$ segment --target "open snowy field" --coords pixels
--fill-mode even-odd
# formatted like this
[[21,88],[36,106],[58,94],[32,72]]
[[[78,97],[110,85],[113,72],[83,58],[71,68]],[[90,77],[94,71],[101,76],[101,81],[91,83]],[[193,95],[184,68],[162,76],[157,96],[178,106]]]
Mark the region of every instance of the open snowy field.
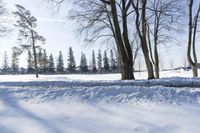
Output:
[[[0,75],[0,133],[199,133],[200,129],[200,78],[191,78],[191,72],[185,71],[167,71],[161,73],[162,79],[149,81],[145,80],[127,81],[120,81],[120,74],[98,75],[41,75],[39,79],[35,79],[34,75],[18,75],[14,76],[10,75]],[[136,79],[146,79],[146,74],[144,73],[136,73]],[[172,76],[174,78],[168,78]]]

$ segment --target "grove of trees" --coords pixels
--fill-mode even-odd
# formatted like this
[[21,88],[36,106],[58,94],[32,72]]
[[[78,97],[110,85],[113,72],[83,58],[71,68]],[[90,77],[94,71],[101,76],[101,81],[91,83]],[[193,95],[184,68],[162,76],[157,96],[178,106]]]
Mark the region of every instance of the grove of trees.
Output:
[[[120,72],[122,80],[128,80],[135,79],[134,74],[134,66],[139,52],[141,52],[148,72],[148,79],[160,78],[160,69],[162,57],[160,56],[160,46],[164,46],[170,44],[171,47],[177,43],[177,37],[180,31],[188,34],[189,35],[184,37],[188,40],[187,47],[187,60],[192,69],[194,78],[198,76],[198,60],[196,46],[197,42],[200,7],[200,0],[94,0],[73,0],[69,1],[65,0],[46,0],[47,3],[50,2],[59,9],[63,3],[73,2],[69,15],[69,19],[77,23],[77,29],[79,34],[84,36],[84,40],[86,44],[94,44],[100,41],[106,45],[114,44],[114,48],[109,52],[109,57],[107,51],[103,51],[99,50],[96,54],[94,50],[91,55],[91,60],[89,63],[85,54],[81,53],[80,65],[78,66],[71,46],[69,49],[68,54],[67,66],[65,70],[62,52],[59,52],[56,66],[54,63],[54,59],[52,53],[48,58],[46,51],[36,44],[45,42],[45,38],[36,32],[37,24],[37,19],[31,15],[31,12],[20,5],[16,5],[17,10],[13,12],[17,19],[15,26],[18,28],[18,41],[19,45],[13,48],[11,64],[12,69],[8,70],[7,53],[5,55],[2,68],[13,73],[17,73],[19,68],[19,55],[28,49],[28,60],[27,73],[31,73],[35,72],[37,78],[39,73],[51,74],[58,73],[60,74],[65,73],[97,73]],[[0,18],[0,38],[9,31]],[[0,17],[5,16],[7,11],[2,0],[0,0]],[[141,66],[141,60],[140,62],[138,66]],[[33,51],[29,51],[31,47]]]

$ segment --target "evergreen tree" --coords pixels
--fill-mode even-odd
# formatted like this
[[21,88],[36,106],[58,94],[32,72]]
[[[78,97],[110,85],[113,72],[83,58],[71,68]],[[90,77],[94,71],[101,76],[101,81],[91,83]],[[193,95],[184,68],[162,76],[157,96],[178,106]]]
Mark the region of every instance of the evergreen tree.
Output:
[[55,68],[53,56],[54,55],[50,54],[48,62],[48,73],[54,74],[55,72]]
[[19,46],[23,53],[23,50],[32,48],[33,50],[33,58],[36,77],[36,78],[40,77],[38,75],[37,56],[36,49],[37,48],[36,44],[37,42],[41,42],[43,43],[45,42],[45,38],[42,36],[40,36],[36,30],[37,28],[37,19],[33,16],[32,15],[30,11],[25,9],[24,7],[20,5],[16,5],[17,9],[18,10],[12,13],[18,18],[15,25],[18,29],[19,32],[18,39],[20,46]]
[[9,67],[8,63],[9,65],[8,60],[8,56],[6,51],[5,50],[4,57],[2,67],[2,72],[4,73],[8,73],[9,71]]
[[42,59],[42,63],[43,61],[42,66],[42,73],[47,73],[48,71],[48,57],[45,49],[43,49],[43,53],[42,56],[43,54]]
[[98,71],[101,72],[103,68],[102,65],[102,57],[101,50],[99,50],[97,60],[98,60],[97,63],[98,67]]
[[108,73],[108,72],[110,68],[109,64],[109,60],[107,56],[107,52],[105,50],[104,52],[104,56],[103,61],[104,64],[103,68],[104,72]]
[[33,57],[31,51],[29,49],[28,54],[28,58],[27,62],[28,64],[27,69],[27,73],[30,74],[34,73],[34,69],[33,66],[34,68]]
[[76,71],[76,64],[75,59],[73,53],[72,47],[69,48],[68,57],[68,61],[67,59],[68,62],[67,71],[72,74],[73,73],[77,72]]
[[43,56],[42,49],[39,49],[38,56],[37,54],[38,60],[37,59],[38,63],[38,69],[39,73],[42,73],[43,60]]
[[19,55],[13,50],[11,62],[11,71],[14,75],[15,74],[19,73],[19,58],[18,57]]
[[62,74],[64,73],[64,65],[63,56],[61,51],[59,51],[59,56],[57,61],[57,65],[56,69],[57,73]]
[[87,73],[88,72],[88,68],[87,61],[85,54],[81,53],[80,67],[80,72],[83,73]]
[[112,50],[110,50],[110,67],[111,71],[116,72],[117,70],[117,62],[115,58],[114,59],[114,54]]
[[92,73],[96,73],[97,71],[96,62],[95,53],[93,49],[92,54],[92,65],[91,63],[92,70],[91,68],[92,72]]

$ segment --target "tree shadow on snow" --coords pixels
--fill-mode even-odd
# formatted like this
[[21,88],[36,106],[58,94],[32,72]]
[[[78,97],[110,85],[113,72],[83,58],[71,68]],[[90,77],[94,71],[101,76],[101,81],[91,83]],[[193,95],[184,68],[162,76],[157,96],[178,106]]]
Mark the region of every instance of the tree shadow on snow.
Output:
[[[0,94],[0,99],[4,105],[5,105],[6,109],[0,112],[0,116],[6,116],[10,117],[17,115],[17,117],[24,117],[32,121],[44,129],[49,133],[65,133],[58,128],[53,125],[50,120],[48,120],[44,119],[29,111],[22,107],[17,101],[17,99],[12,96],[13,95],[8,93],[10,92],[5,92],[7,93]],[[0,125],[0,133],[17,133],[17,131],[13,131],[12,127],[11,126],[9,130],[8,128],[10,126],[6,127],[2,125]],[[10,109],[11,110],[13,111],[10,113],[8,113]],[[14,112],[14,115],[13,114]]]

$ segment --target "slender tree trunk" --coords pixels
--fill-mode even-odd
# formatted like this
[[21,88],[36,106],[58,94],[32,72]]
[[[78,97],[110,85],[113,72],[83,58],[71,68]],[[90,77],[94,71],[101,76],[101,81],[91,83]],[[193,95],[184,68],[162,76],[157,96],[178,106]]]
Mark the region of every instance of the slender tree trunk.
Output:
[[33,30],[31,30],[32,46],[33,48],[34,60],[35,70],[36,78],[39,78],[38,73],[37,59],[36,49],[35,46],[35,42]]
[[194,65],[194,67],[192,67],[193,71],[193,75],[194,77],[198,77],[198,64],[196,52],[195,41],[196,43],[196,33],[198,22],[199,15],[200,9],[200,2],[199,5],[196,15],[194,19],[194,23],[193,38],[193,44],[192,42],[193,51]]
[[157,45],[157,39],[158,41],[157,36],[157,28],[154,35],[154,53],[155,65],[154,63],[155,71],[155,78],[159,79],[160,76],[159,71],[159,59]]
[[[196,39],[196,32],[198,20],[200,9],[200,3],[198,9],[198,10],[194,19],[194,27],[193,24],[193,0],[190,0],[189,3],[189,25],[188,40],[188,44],[187,55],[188,61],[191,67],[192,67],[193,77],[198,77],[198,65],[196,53],[195,43]],[[194,61],[192,59],[191,54],[191,50],[192,52],[192,53]]]
[[141,42],[141,46],[145,60],[146,65],[147,67],[148,75],[148,79],[154,79],[153,65],[152,64],[149,57],[148,47],[147,46],[146,39],[143,38]]
[[[138,35],[140,39],[142,51],[144,56],[145,61],[148,73],[148,79],[154,79],[154,76],[153,65],[151,61],[149,56],[149,52],[146,38],[147,27],[146,20],[146,6],[147,0],[137,0],[136,6],[134,2],[132,2],[132,5],[135,11],[136,15],[135,24]],[[139,9],[139,5],[140,1],[142,5],[141,9]],[[141,10],[141,23],[140,20],[140,14],[139,10]],[[142,27],[142,30],[140,30],[140,27]]]
[[141,44],[142,50],[144,55],[147,68],[148,72],[148,79],[152,79],[154,78],[153,67],[151,60],[150,62],[149,52],[147,44],[146,36],[147,34],[146,35],[147,30],[146,15],[146,6],[147,0],[142,0],[142,12],[141,16],[142,22],[142,31]]

